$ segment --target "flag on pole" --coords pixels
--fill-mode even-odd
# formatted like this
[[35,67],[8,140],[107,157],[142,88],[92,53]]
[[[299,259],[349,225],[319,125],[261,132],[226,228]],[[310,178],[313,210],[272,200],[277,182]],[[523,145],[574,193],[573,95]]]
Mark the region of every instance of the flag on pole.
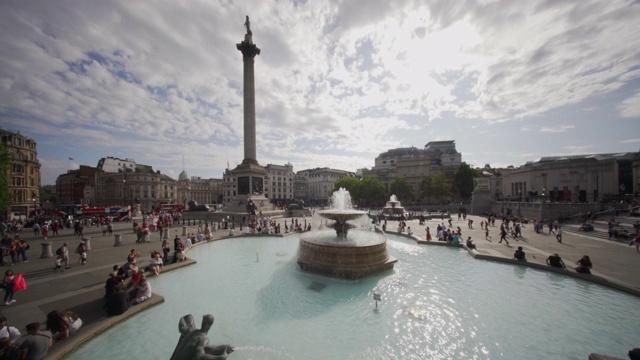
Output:
[[68,160],[72,161],[75,159],[73,157],[69,157]]

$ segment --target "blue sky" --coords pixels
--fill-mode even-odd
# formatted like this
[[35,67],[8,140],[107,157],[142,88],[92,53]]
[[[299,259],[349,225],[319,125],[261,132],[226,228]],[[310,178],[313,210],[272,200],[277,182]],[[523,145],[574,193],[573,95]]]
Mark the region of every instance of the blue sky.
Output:
[[464,161],[474,166],[516,166],[550,155],[638,151],[640,147],[640,3],[631,1],[416,1],[360,0],[338,1],[0,1],[0,125],[37,140],[43,185],[55,183],[56,176],[81,164],[95,166],[102,156],[130,158],[176,178],[184,166],[189,175],[220,178],[229,161],[232,167],[243,160],[242,55],[234,46],[243,39],[245,14],[250,16],[254,42],[263,50],[255,61],[256,86],[257,156],[261,165],[293,163],[294,171],[323,166],[352,171],[374,165],[375,156],[391,148],[425,145],[428,141],[455,140]]

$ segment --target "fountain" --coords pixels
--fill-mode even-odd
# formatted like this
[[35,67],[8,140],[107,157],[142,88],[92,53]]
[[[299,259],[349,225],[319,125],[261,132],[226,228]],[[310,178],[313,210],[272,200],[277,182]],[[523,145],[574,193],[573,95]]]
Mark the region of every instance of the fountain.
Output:
[[349,192],[342,188],[332,194],[331,209],[327,210],[317,211],[312,218],[312,231],[303,234],[300,238],[298,253],[298,264],[303,271],[313,272],[328,276],[353,280],[357,280],[373,274],[392,269],[397,260],[388,256],[386,245],[386,238],[385,234],[373,226],[366,212],[353,209]]
[[402,215],[406,213],[405,209],[401,205],[400,201],[398,201],[396,195],[391,195],[389,200],[386,204],[382,211],[383,214],[391,216],[398,216]]
[[[390,255],[398,260],[393,271],[371,276],[356,282],[320,276],[300,271],[297,262],[299,234],[283,237],[259,236],[229,238],[193,247],[188,254],[198,263],[151,279],[154,291],[165,297],[165,302],[148,309],[96,336],[67,356],[65,360],[106,359],[169,359],[181,335],[176,328],[176,317],[189,312],[199,317],[215,310],[215,325],[209,330],[208,337],[213,344],[234,344],[230,360],[411,359],[587,359],[589,352],[596,351],[625,359],[627,350],[637,346],[640,335],[636,312],[640,305],[640,298],[579,279],[531,268],[475,259],[459,248],[418,245],[414,240],[394,234],[388,234],[387,247]],[[381,298],[376,309],[374,294],[380,294]],[[190,297],[186,307],[185,296]]]

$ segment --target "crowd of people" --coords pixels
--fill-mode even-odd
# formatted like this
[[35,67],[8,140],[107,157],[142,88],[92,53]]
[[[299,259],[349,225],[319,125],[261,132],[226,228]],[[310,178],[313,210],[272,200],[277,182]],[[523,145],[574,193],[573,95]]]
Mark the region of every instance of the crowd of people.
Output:
[[76,313],[67,310],[63,311],[55,310],[48,313],[45,324],[45,330],[41,329],[43,325],[39,322],[33,322],[26,325],[26,335],[22,334],[19,329],[8,324],[8,319],[5,317],[0,317],[0,359],[15,360],[40,360],[45,359],[53,343],[65,340],[77,332],[83,325],[82,319]]

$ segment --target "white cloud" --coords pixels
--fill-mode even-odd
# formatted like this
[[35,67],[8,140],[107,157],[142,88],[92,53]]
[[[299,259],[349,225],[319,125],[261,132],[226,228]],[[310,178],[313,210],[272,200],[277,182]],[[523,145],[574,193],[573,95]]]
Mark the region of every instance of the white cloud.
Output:
[[[244,16],[250,11],[254,41],[263,50],[255,60],[256,109],[259,159],[282,161],[288,157],[303,163],[322,165],[349,164],[348,169],[372,165],[374,156],[390,148],[425,143],[445,133],[455,137],[460,129],[441,129],[449,118],[472,120],[479,133],[495,132],[512,121],[529,120],[521,129],[530,135],[576,129],[564,119],[538,119],[569,104],[577,104],[621,88],[640,75],[636,29],[640,8],[622,1],[538,2],[515,2],[508,0],[481,2],[436,1],[432,2],[345,1],[283,2],[143,2],[61,1],[51,2],[5,2],[0,18],[0,117],[4,123],[25,126],[45,145],[48,141],[62,143],[70,135],[79,146],[91,146],[112,154],[114,147],[129,157],[163,161],[168,166],[181,168],[181,157],[175,149],[185,150],[193,156],[193,168],[225,168],[227,158],[242,160],[243,119],[242,56],[234,47],[244,36]],[[617,107],[622,117],[639,117],[640,90]],[[579,108],[593,110],[595,105],[584,103]]]
[[621,117],[628,118],[640,118],[640,91],[637,91],[630,97],[621,102],[617,107],[619,113]]
[[575,128],[575,126],[573,125],[556,125],[558,126],[548,127],[542,127],[538,130],[543,133],[562,133]]

